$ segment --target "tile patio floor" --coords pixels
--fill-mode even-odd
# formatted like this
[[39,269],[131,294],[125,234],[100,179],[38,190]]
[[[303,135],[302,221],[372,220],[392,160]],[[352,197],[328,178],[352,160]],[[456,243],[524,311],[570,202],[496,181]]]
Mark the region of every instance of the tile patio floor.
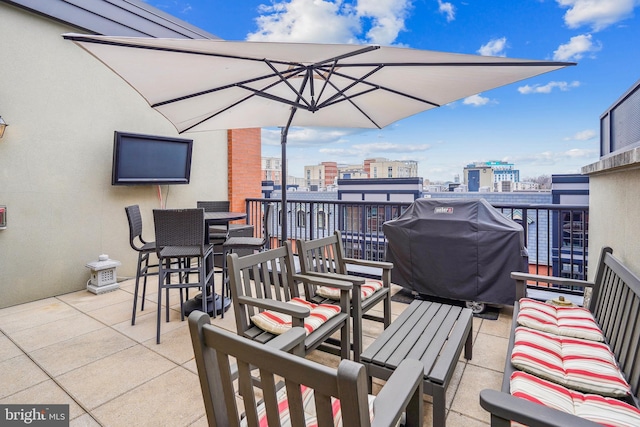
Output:
[[[152,280],[148,286],[147,301],[144,312],[138,314],[135,327],[130,325],[133,288],[133,280],[120,282],[120,289],[97,296],[86,291],[81,291],[0,310],[0,404],[39,404],[65,403],[70,405],[71,426],[207,426],[186,320],[181,323],[177,304],[171,308],[171,322],[162,324],[161,345],[155,343],[157,287]],[[479,390],[486,388],[500,389],[512,309],[504,307],[497,321],[474,318],[474,337],[473,360],[460,359],[447,394],[447,427],[487,426],[490,416],[479,405]],[[365,347],[381,332],[380,323],[365,321]],[[231,308],[222,318],[213,319],[212,323],[235,332],[234,316]],[[321,352],[316,352],[309,357],[331,366],[337,366],[338,358]],[[431,397],[425,396],[425,426],[431,425]],[[394,317],[400,314],[406,305],[392,301],[392,312]],[[177,292],[172,301],[178,302]]]

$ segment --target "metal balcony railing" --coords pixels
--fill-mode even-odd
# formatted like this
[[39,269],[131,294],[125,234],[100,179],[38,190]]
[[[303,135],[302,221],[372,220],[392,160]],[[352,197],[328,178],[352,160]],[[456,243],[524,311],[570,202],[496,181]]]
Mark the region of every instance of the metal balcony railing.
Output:
[[[301,239],[310,240],[330,235],[336,230],[341,230],[346,256],[356,258],[374,260],[385,260],[386,239],[381,225],[386,221],[397,218],[411,203],[325,200],[289,200],[284,212],[279,199],[246,199],[247,222],[254,225],[261,223],[263,203],[274,203],[274,209],[272,228],[274,241],[282,241],[280,222],[282,215],[287,215],[288,232],[285,238],[290,240]],[[525,230],[525,242],[529,256],[529,273],[586,280],[588,263],[588,206],[578,205],[532,204],[493,204],[495,208],[507,217],[521,224]],[[562,289],[567,292],[580,294],[583,290]],[[540,284],[531,282],[528,286],[536,288]],[[262,227],[255,227],[256,232],[261,233]]]

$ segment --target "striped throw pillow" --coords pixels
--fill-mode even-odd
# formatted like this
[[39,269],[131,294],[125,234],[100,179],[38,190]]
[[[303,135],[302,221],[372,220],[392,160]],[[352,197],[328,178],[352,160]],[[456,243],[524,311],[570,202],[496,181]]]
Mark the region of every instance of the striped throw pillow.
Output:
[[603,342],[604,338],[603,334],[589,310],[581,307],[558,307],[528,298],[524,298],[519,301],[520,310],[517,317],[517,323],[523,326],[563,336],[586,339],[594,341]]
[[[361,300],[365,301],[364,300],[370,297],[376,292],[383,287],[382,281],[378,280],[369,279],[365,279],[365,283],[361,287]],[[324,286],[322,286],[317,289],[316,294],[329,299],[336,300],[340,299],[340,289]]]
[[[314,390],[301,384],[301,391],[304,414],[305,414],[305,423],[307,427],[315,427],[318,425],[316,415],[316,409],[315,405]],[[278,409],[280,417],[281,427],[291,427],[291,420],[286,389],[283,387],[278,393]],[[334,427],[339,427],[343,426],[342,419],[340,401],[331,397]],[[261,404],[257,409],[259,424],[260,427],[268,427],[268,423],[265,404]],[[373,403],[376,397],[369,394],[368,399],[370,420],[373,421]],[[246,418],[241,421],[241,426],[247,426]]]
[[[310,315],[304,319],[304,325],[307,335],[314,331],[328,320],[341,312],[340,306],[329,304],[315,304],[307,301],[301,298],[292,298],[289,303],[306,307],[310,309]],[[292,319],[290,315],[280,313],[275,311],[266,310],[251,317],[252,322],[264,331],[279,335],[289,330],[292,326]]]
[[618,367],[614,356],[606,344],[580,339],[563,337],[523,327],[517,327],[515,333],[515,341],[511,356],[511,362],[516,368],[575,390],[615,397],[624,397],[630,393],[630,387]]
[[640,426],[640,411],[635,407],[616,399],[590,394],[585,394],[574,391],[524,372],[514,372],[510,380],[510,391],[512,395],[521,398],[587,419],[594,422],[609,426],[630,427]]

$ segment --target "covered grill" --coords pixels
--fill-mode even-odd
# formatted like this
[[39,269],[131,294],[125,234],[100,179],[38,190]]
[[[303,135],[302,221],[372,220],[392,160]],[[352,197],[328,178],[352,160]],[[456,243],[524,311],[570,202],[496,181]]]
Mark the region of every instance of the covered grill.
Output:
[[515,299],[515,281],[510,278],[510,271],[528,271],[527,251],[524,242],[524,231],[521,225],[505,217],[483,199],[417,199],[399,218],[387,222],[382,226],[388,242],[387,260],[393,262],[392,282],[418,293],[451,299],[501,305],[512,305]]

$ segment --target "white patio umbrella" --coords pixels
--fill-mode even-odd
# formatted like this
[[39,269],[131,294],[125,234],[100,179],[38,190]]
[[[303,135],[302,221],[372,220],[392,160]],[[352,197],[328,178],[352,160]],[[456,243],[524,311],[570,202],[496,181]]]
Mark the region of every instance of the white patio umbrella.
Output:
[[73,41],[94,56],[126,81],[175,126],[179,133],[240,128],[281,126],[282,165],[282,239],[286,239],[286,143],[289,126],[381,128],[403,118],[482,92],[567,66],[575,63],[541,61],[459,54],[370,45],[245,42],[210,40],[113,37],[64,33],[63,38]]

